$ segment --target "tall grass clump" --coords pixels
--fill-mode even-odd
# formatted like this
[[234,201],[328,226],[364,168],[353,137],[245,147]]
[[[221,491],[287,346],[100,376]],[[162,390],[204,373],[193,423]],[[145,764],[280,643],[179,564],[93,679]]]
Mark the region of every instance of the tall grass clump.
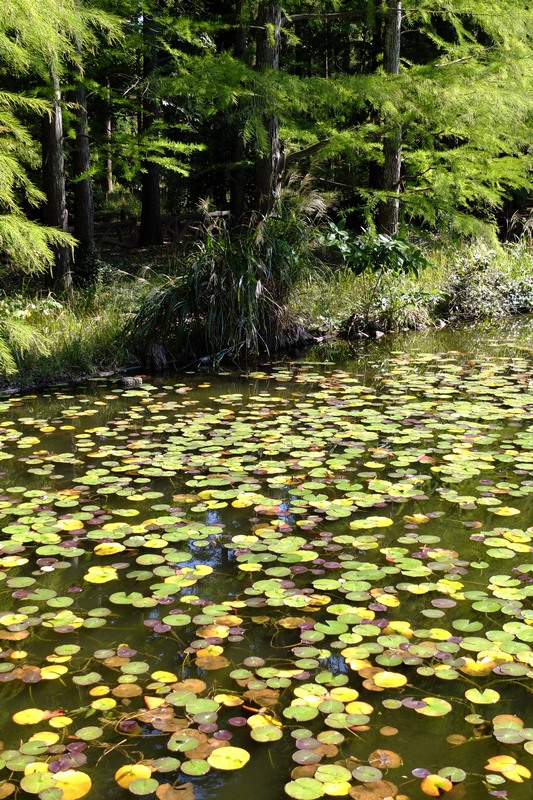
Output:
[[195,243],[182,265],[182,274],[151,290],[128,329],[132,340],[141,351],[152,343],[163,343],[179,360],[210,356],[216,359],[226,354],[238,357],[245,357],[282,348],[299,336],[287,313],[288,302],[296,284],[304,274],[317,269],[317,261],[314,255],[316,240],[316,226],[290,210],[261,219],[242,230],[230,230],[222,223],[206,226],[203,237]]

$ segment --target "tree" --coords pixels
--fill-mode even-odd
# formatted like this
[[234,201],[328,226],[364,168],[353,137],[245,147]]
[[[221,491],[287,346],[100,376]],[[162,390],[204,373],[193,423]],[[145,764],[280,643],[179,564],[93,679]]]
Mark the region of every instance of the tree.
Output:
[[[377,226],[379,233],[394,234],[398,232],[399,222],[401,163],[401,154],[402,134],[401,127],[397,122],[392,121],[391,129],[384,141],[383,148],[383,155],[384,159],[383,170],[382,189],[390,195],[380,202]],[[402,0],[388,0],[388,4],[385,25],[385,42],[383,58],[383,68],[386,73],[392,76],[400,75],[400,44],[402,21]]]
[[[317,77],[321,62],[313,43],[313,52],[306,54],[307,74],[296,83],[292,74],[292,128],[286,115],[280,129],[285,145],[285,161],[291,158],[303,133],[318,145],[306,167],[325,187],[336,189],[340,206],[349,208],[353,218],[371,224],[374,217],[379,231],[396,232],[401,213],[403,220],[431,226],[443,225],[465,233],[489,229],[507,193],[530,186],[531,92],[533,51],[530,34],[533,23],[533,9],[515,0],[510,5],[499,0],[487,11],[486,4],[473,0],[452,0],[438,7],[430,0],[379,3],[375,0],[362,0],[345,12],[343,2],[300,14],[295,2],[287,12],[288,22],[312,24],[327,46],[328,79]],[[358,43],[349,60],[334,56],[339,44],[331,44],[331,20],[351,30],[350,37]],[[281,81],[287,81],[288,45],[285,46]],[[306,92],[316,101],[311,117],[304,96]],[[400,23],[403,27],[401,72],[399,56]],[[328,145],[322,149],[318,144],[326,131]]]
[[[235,114],[232,119],[231,144],[231,160],[229,193],[230,197],[230,209],[232,221],[238,225],[242,219],[245,211],[245,171],[243,167],[246,156],[246,146],[243,135],[242,122],[239,115]],[[246,52],[247,34],[243,19],[243,0],[237,0],[235,14],[233,45],[233,54],[236,60],[243,60]]]
[[416,50],[405,48],[410,36],[405,36],[404,51],[408,65],[391,88],[392,102],[403,124],[404,189],[402,199],[406,217],[434,225],[442,225],[467,233],[478,231],[487,223],[493,223],[495,213],[509,191],[530,184],[530,157],[528,151],[531,134],[530,122],[533,105],[530,89],[532,76],[530,31],[533,21],[533,8],[515,1],[493,3],[489,14],[485,3],[455,0],[444,7],[436,7],[428,0],[422,3],[404,3],[406,31],[418,31]]
[[[157,38],[157,3],[153,14],[145,12],[142,19],[143,42],[143,94],[141,118],[141,135],[145,149],[150,140],[157,137],[157,124],[159,115],[158,100],[155,93],[154,84],[159,65],[159,58]],[[139,246],[162,245],[161,218],[160,181],[160,164],[151,157],[148,149],[147,154],[141,163],[142,182],[141,197],[142,205],[139,238]]]
[[[54,248],[69,248],[73,240],[65,233],[62,225],[41,226],[29,217],[31,210],[45,199],[28,177],[27,168],[37,166],[39,159],[35,143],[16,114],[35,115],[52,120],[58,95],[49,102],[34,99],[20,92],[0,89],[0,126],[2,133],[0,140],[0,248],[11,262],[28,271],[41,271],[55,263]],[[64,33],[63,6],[60,10],[52,0],[37,0],[31,3],[24,0],[7,0],[0,6],[0,78],[5,86],[15,73],[18,77],[32,75],[43,79],[46,73],[57,68],[69,45]]]
[[91,171],[90,135],[88,121],[87,94],[82,67],[82,49],[79,41],[76,47],[78,59],[76,66],[76,84],[74,92],[75,105],[74,115],[75,144],[73,154],[74,207],[74,235],[78,243],[77,254],[77,262],[81,262],[89,256],[94,249],[94,202]]
[[[263,121],[265,134],[264,141],[260,141],[257,149],[255,162],[256,182],[256,210],[264,216],[279,203],[283,168],[278,115],[276,109],[267,107],[263,116]],[[282,10],[279,2],[260,2],[257,19],[256,54],[256,68],[259,72],[278,71],[280,59]]]
[[[97,205],[117,181],[142,200],[141,244],[161,243],[161,201],[171,210],[194,207],[207,198],[218,208],[229,208],[235,221],[256,210],[263,217],[279,210],[282,184],[295,187],[298,174],[327,194],[335,192],[338,209],[351,216],[352,227],[375,224],[378,231],[396,233],[401,222],[472,232],[492,223],[506,195],[530,187],[531,94],[533,9],[517,0],[495,0],[489,14],[481,0],[449,0],[437,7],[429,0],[288,0],[284,5],[274,0],[146,0],[139,6],[138,0],[7,0],[0,11],[0,108],[6,133],[0,141],[5,176],[0,193],[2,225],[11,220],[10,235],[33,215],[31,205],[42,200],[24,172],[38,167],[38,153],[26,144],[47,107],[44,123],[47,139],[43,189],[50,198],[47,227],[30,229],[48,243],[43,250],[28,246],[24,259],[50,265],[51,249],[70,241],[64,236],[66,204],[62,183],[61,138],[65,139],[67,157],[72,156],[74,223],[80,253],[92,246],[91,178],[96,174]],[[125,43],[98,49],[106,35],[94,34],[103,7],[124,17]],[[29,94],[47,96],[39,102],[22,96],[10,72],[25,80]],[[69,279],[59,247],[56,275],[60,284]],[[74,84],[74,102],[62,107],[61,92]],[[60,127],[62,112],[67,130],[62,138]]]
[[[68,226],[68,213],[66,199],[65,161],[63,145],[63,122],[59,76],[55,72],[51,74],[52,106],[49,114],[44,115],[42,121],[42,163],[43,187],[46,197],[43,209],[44,224],[66,233]],[[69,295],[72,291],[72,251],[67,243],[54,244],[54,267],[52,271],[52,281],[54,288],[66,291]]]

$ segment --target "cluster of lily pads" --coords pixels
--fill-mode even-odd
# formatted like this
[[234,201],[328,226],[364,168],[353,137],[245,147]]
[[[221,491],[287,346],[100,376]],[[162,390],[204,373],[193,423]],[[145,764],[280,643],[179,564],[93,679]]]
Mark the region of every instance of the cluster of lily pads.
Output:
[[533,392],[529,384],[530,364],[525,358],[397,353],[363,377],[340,369],[301,364],[225,379],[122,390],[99,383],[83,392],[9,398],[0,403],[0,643],[0,690],[4,739],[0,757],[0,795],[74,800],[99,791],[107,797],[154,796],[164,800],[215,794],[224,772],[265,770],[264,748],[272,755],[271,786],[295,800],[348,796],[356,800],[481,797],[527,798],[533,749],[533,719],[527,717],[533,670],[533,518]]

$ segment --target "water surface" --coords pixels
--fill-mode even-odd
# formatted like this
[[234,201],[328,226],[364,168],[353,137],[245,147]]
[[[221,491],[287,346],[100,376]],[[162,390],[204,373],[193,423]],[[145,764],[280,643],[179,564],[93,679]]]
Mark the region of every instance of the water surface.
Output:
[[450,798],[531,797],[532,740],[533,596],[533,426],[532,319],[399,336],[360,345],[321,345],[297,360],[283,360],[247,373],[166,376],[130,390],[103,380],[0,400],[1,488],[0,718],[3,744],[0,796],[63,798],[149,796],[224,800],[350,796],[356,800],[390,797],[420,798],[451,790]]

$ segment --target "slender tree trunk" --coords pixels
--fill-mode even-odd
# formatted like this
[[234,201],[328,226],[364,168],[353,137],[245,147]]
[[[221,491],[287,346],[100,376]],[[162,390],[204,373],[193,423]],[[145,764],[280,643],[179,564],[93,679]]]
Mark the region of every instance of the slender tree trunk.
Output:
[[233,132],[231,148],[231,157],[233,165],[230,176],[230,213],[233,224],[239,225],[244,215],[245,207],[245,171],[242,165],[245,158],[245,145],[241,128],[237,123]]
[[368,73],[373,73],[377,71],[379,60],[384,50],[383,33],[383,20],[381,12],[381,0],[372,0],[368,7],[367,26],[370,32],[370,40],[367,67]]
[[[141,218],[139,236],[139,246],[161,245],[163,241],[161,227],[160,186],[160,166],[147,158],[142,163]],[[143,22],[143,34],[146,50],[143,62],[143,75],[145,87],[145,98],[143,102],[142,121],[142,134],[146,137],[152,133],[159,114],[158,103],[150,83],[154,77],[158,67],[158,55],[155,31],[156,22],[153,16],[145,15]]]
[[[399,222],[401,162],[402,131],[400,126],[396,126],[385,140],[383,148],[384,158],[382,188],[389,193],[389,197],[380,203],[377,226],[379,232],[392,235],[398,232]],[[400,48],[402,9],[401,0],[388,0],[387,16],[385,26],[384,66],[386,72],[393,75],[398,75],[400,71]]]
[[106,81],[106,112],[104,125],[105,127],[105,170],[103,180],[103,190],[106,196],[114,192],[113,167],[113,157],[112,144],[113,126],[112,115],[111,86],[109,76]]
[[[279,204],[281,193],[281,184],[283,172],[283,162],[279,134],[279,123],[276,113],[271,113],[264,116],[264,123],[267,139],[266,152],[259,152],[256,157],[256,207],[260,214],[265,215]],[[278,71],[281,45],[281,26],[282,16],[281,5],[276,2],[263,2],[260,6],[258,16],[258,30],[256,42],[256,70],[261,71],[269,69]]]
[[[242,165],[245,158],[245,145],[243,133],[239,118],[237,117],[233,124],[231,147],[231,159],[233,165],[230,174],[230,210],[232,223],[238,226],[243,218],[245,207],[245,171]],[[242,22],[242,0],[237,0],[236,7],[236,14],[237,22],[234,35],[233,52],[234,56],[239,59],[243,59],[246,49],[246,30]]]
[[[367,18],[366,23],[368,47],[364,61],[364,74],[372,74],[377,71],[383,54],[384,46],[383,32],[384,22],[381,10],[381,0],[370,0],[367,7]],[[383,166],[371,159],[368,163],[368,184],[370,189],[377,192],[382,188],[383,180]],[[370,119],[376,127],[383,123],[380,113],[374,108],[370,108],[369,113]]]
[[[42,131],[42,155],[43,189],[46,199],[43,211],[43,220],[46,225],[66,231],[68,224],[68,214],[66,200],[65,177],[65,164],[63,146],[63,122],[61,104],[61,93],[58,75],[52,75],[52,87],[53,93],[52,108],[49,114],[43,116]],[[51,276],[51,284],[54,289],[66,292],[70,294],[72,290],[72,275],[71,271],[72,253],[68,246],[56,246],[54,250],[55,254],[55,262]]]
[[329,21],[326,21],[325,28],[325,45],[323,53],[324,54],[323,71],[323,76],[325,79],[329,79],[330,73],[331,51],[330,42],[330,25]]
[[79,243],[76,253],[76,260],[79,264],[94,247],[94,203],[92,181],[90,173],[90,146],[87,107],[87,93],[80,70],[75,91],[75,113],[74,124],[76,140],[73,156],[74,178],[74,235]]

